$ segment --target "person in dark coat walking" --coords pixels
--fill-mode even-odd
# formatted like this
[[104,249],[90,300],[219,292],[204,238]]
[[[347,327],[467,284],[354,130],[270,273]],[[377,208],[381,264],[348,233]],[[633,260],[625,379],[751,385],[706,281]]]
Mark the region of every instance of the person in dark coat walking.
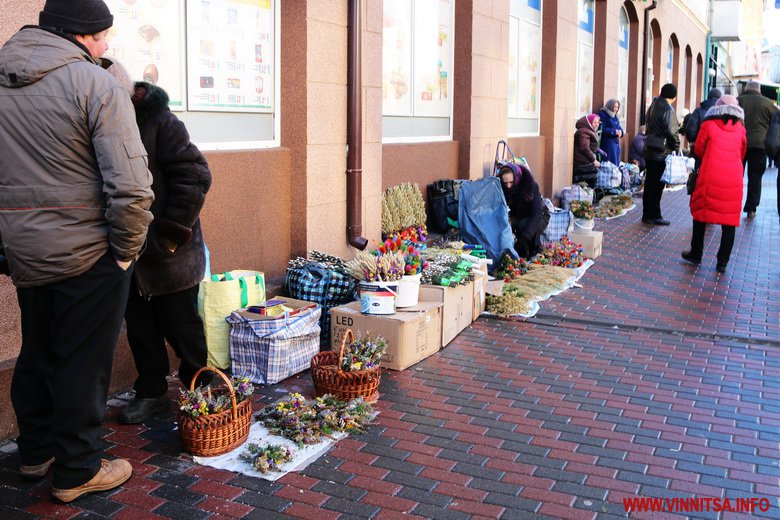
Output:
[[748,218],[755,218],[756,210],[760,202],[762,177],[766,169],[767,155],[764,146],[765,137],[773,114],[777,109],[773,102],[760,93],[760,84],[755,81],[748,81],[744,89],[743,94],[738,97],[739,105],[744,109],[744,119],[747,137],[747,152],[745,156],[745,162],[747,166],[748,186],[747,195],[743,209]]
[[647,111],[646,120],[647,136],[645,142],[644,154],[646,162],[646,171],[643,195],[643,214],[642,221],[647,224],[660,225],[669,225],[670,221],[663,219],[660,204],[665,184],[661,180],[665,167],[665,160],[668,155],[679,150],[680,142],[678,134],[679,126],[676,114],[672,106],[677,96],[677,89],[674,84],[668,83],[662,87],[659,97],[655,98]]
[[[187,389],[196,371],[206,365],[207,350],[202,321],[197,311],[198,285],[204,276],[206,258],[199,216],[212,180],[206,159],[191,141],[184,124],[168,109],[169,97],[162,88],[146,82],[137,82],[133,88],[132,99],[142,140],[147,151],[155,198],[151,210],[155,218],[149,229],[146,248],[136,264],[125,315],[128,339],[138,373],[134,386],[136,397],[119,412],[118,421],[129,424],[141,423],[153,416],[169,409],[167,377],[169,370],[166,339],[180,359],[179,379]],[[116,63],[108,69],[118,77],[126,72]]]
[[690,207],[693,220],[693,230],[690,250],[682,253],[682,259],[698,265],[701,261],[706,228],[707,224],[720,224],[722,229],[720,247],[717,254],[717,271],[724,274],[728,264],[735,237],[735,228],[740,224],[740,211],[743,193],[743,173],[742,161],[747,149],[746,131],[743,122],[744,113],[734,96],[724,95],[718,99],[715,106],[708,111],[698,133],[695,148],[696,153],[702,160],[695,186],[690,202]]
[[695,159],[695,169],[698,170],[701,164],[701,158],[695,155],[695,142],[701,125],[706,116],[707,111],[714,106],[723,93],[718,88],[712,88],[708,93],[708,98],[700,103],[700,107],[696,108],[684,125],[685,135],[688,141],[692,154]]
[[549,213],[543,202],[538,185],[533,178],[529,169],[510,162],[502,167],[499,173],[504,196],[510,211],[510,222],[515,238],[515,249],[519,256],[528,259],[538,253],[541,247],[541,236],[544,232],[549,221]]
[[624,134],[618,115],[620,108],[620,102],[615,99],[610,99],[599,112],[599,116],[602,124],[601,139],[601,148],[606,152],[606,160],[617,166],[620,166],[620,141]]
[[580,118],[575,125],[573,160],[573,183],[586,182],[591,188],[595,187],[597,176],[597,170],[600,165],[599,155],[603,158],[607,154],[599,148],[597,131],[600,125],[600,117],[596,114],[590,114]]

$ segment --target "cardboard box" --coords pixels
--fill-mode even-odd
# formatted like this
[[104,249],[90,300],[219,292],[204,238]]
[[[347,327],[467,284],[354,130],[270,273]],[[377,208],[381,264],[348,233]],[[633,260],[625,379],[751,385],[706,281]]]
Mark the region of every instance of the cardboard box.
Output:
[[387,340],[387,347],[381,362],[382,367],[397,370],[403,370],[439,351],[441,338],[442,314],[442,304],[434,302],[421,302],[414,306],[401,309],[392,315],[370,315],[361,313],[359,301],[331,308],[331,350],[339,349],[342,338],[347,329],[351,329],[356,336],[360,333],[364,337],[368,334],[378,334]]
[[[275,296],[268,300],[277,300],[282,302],[281,304],[293,310],[277,315],[271,315],[260,312],[264,307],[263,305],[251,306],[235,311],[240,315],[248,319],[255,320],[269,320],[281,318],[285,316],[294,316],[305,309],[317,307],[318,304],[314,302],[299,300],[283,296]],[[253,313],[250,309],[258,311]]]
[[477,319],[486,307],[486,293],[488,278],[487,266],[483,265],[480,269],[474,269],[475,279],[473,285],[473,304],[472,308],[473,312],[472,321]]
[[588,233],[584,233],[580,231],[571,231],[568,236],[572,242],[582,245],[583,251],[589,258],[594,259],[600,256],[602,251],[603,232],[599,231],[592,231]]
[[473,281],[468,284],[451,287],[447,287],[428,285],[421,285],[419,300],[425,302],[437,302],[443,304],[442,321],[441,347],[445,346],[473,321]]

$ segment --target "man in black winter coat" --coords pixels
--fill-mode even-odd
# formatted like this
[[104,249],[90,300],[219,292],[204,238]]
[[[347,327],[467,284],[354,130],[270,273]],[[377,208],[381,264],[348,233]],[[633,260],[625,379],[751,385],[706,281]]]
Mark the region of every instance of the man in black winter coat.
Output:
[[695,141],[702,122],[705,118],[707,111],[716,104],[717,100],[722,97],[722,92],[718,88],[713,88],[709,91],[707,99],[701,102],[699,107],[695,109],[685,126],[685,134],[689,144],[691,156],[695,157],[695,167],[697,171],[701,163],[701,158],[697,157],[694,152],[695,146]]
[[663,85],[659,97],[655,98],[647,111],[646,120],[647,137],[645,141],[644,154],[646,162],[646,169],[645,184],[643,194],[643,214],[642,221],[647,224],[658,225],[668,225],[671,223],[662,217],[660,204],[665,184],[661,180],[665,167],[666,157],[679,149],[680,143],[678,134],[679,126],[674,109],[671,104],[676,100],[677,88],[673,83]]

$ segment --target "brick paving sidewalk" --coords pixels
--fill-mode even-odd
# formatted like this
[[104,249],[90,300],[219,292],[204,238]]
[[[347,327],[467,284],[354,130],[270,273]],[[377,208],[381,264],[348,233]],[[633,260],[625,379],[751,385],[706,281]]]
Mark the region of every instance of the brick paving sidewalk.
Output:
[[[773,169],[767,173],[762,204],[755,220],[739,228],[728,273],[718,276],[713,267],[719,232],[709,232],[704,264],[697,269],[678,260],[691,234],[685,192],[665,193],[662,205],[671,227],[643,227],[640,207],[621,218],[597,224],[605,233],[604,254],[580,281],[582,285],[543,303],[539,316],[528,320],[479,319],[443,351],[404,372],[384,372],[377,421],[368,433],[340,441],[330,452],[301,473],[287,475],[274,483],[195,465],[181,450],[171,414],[136,427],[116,424],[114,406],[105,425],[109,455],[130,458],[136,475],[119,489],[85,498],[65,507],[50,501],[50,482],[26,483],[17,476],[18,456],[9,444],[0,456],[0,518],[231,518],[609,518],[625,518],[624,497],[768,498],[771,508],[750,518],[780,518],[780,350],[778,277],[778,220]],[[256,409],[290,390],[312,392],[307,373],[259,392]],[[715,512],[679,513],[632,513],[630,518],[724,518]],[[725,518],[747,518],[734,512]]]

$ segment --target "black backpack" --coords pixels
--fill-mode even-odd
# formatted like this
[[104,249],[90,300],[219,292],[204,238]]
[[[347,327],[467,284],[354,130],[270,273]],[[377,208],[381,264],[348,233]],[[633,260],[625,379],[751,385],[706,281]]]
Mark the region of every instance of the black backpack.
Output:
[[688,118],[684,125],[685,135],[690,144],[696,140],[701,123],[703,109],[701,107],[694,110],[687,118]]
[[459,208],[458,203],[458,194],[462,180],[444,179],[440,179],[427,186],[429,211],[428,218],[428,229],[433,232],[444,234],[449,230],[451,226],[448,218],[452,221],[457,221]]

